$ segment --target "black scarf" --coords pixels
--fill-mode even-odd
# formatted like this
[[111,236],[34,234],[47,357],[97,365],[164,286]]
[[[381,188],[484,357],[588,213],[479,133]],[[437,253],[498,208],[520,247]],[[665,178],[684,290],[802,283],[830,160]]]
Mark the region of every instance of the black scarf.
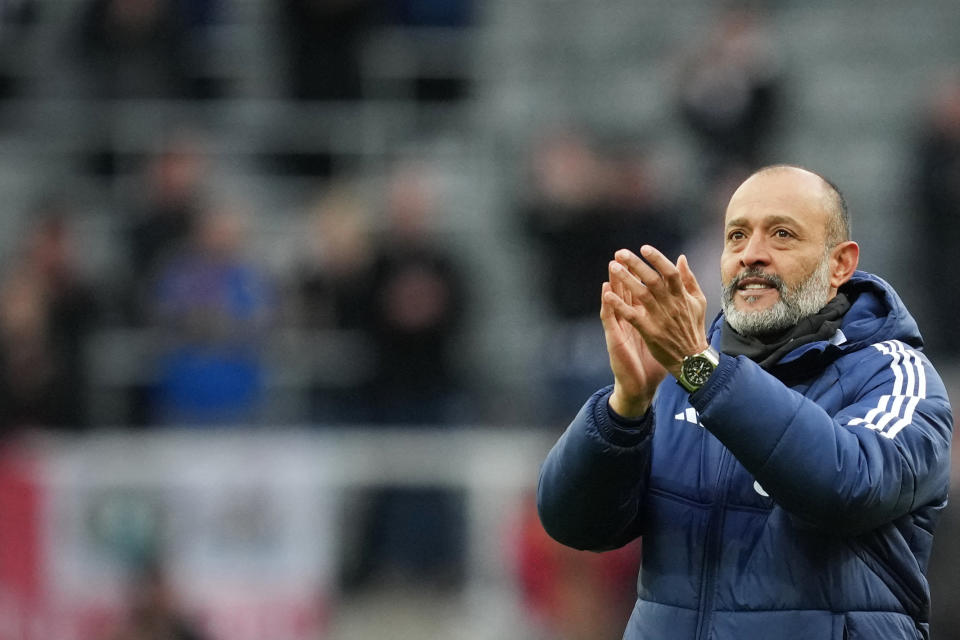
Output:
[[803,319],[794,327],[774,336],[761,338],[744,336],[738,333],[724,320],[721,333],[721,351],[729,355],[744,355],[755,361],[766,370],[770,370],[785,355],[790,351],[808,343],[830,340],[841,325],[844,314],[851,308],[851,301],[845,293],[839,293],[819,311]]

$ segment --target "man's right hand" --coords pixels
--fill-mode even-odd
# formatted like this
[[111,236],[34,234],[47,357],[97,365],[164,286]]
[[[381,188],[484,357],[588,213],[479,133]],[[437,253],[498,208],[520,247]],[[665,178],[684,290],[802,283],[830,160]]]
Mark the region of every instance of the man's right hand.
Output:
[[[628,305],[632,305],[630,293],[624,287],[605,282],[602,289],[601,316],[611,368],[614,375],[614,389],[609,401],[611,409],[619,415],[628,418],[640,417],[648,410],[657,387],[666,375],[666,371],[653,356],[638,331],[615,311],[614,305],[604,300],[608,292],[612,292]],[[612,283],[617,281],[611,277]]]

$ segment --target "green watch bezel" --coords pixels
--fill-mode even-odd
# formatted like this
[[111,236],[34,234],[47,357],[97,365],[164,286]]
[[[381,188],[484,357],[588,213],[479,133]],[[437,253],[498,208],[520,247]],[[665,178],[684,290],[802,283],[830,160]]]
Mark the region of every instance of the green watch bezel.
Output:
[[719,364],[719,354],[713,347],[709,347],[703,351],[686,357],[682,361],[678,383],[690,393],[699,390],[707,381]]

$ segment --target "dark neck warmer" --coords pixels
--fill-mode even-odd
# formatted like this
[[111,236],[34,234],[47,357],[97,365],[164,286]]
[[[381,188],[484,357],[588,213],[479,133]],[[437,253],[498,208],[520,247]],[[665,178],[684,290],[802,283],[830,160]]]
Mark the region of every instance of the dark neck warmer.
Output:
[[814,342],[831,340],[842,323],[844,314],[851,308],[851,302],[845,293],[839,293],[818,312],[801,320],[796,326],[782,333],[764,337],[749,337],[738,334],[725,320],[722,328],[720,350],[729,355],[744,355],[755,361],[766,370],[770,370],[787,353],[803,345]]

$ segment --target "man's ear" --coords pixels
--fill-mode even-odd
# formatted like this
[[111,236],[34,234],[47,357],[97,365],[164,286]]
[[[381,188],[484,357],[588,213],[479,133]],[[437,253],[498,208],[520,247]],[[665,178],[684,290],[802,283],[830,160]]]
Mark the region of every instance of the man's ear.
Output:
[[832,288],[836,289],[849,280],[858,266],[859,258],[859,247],[855,241],[847,241],[840,243],[833,248],[831,254],[831,261],[830,284]]

